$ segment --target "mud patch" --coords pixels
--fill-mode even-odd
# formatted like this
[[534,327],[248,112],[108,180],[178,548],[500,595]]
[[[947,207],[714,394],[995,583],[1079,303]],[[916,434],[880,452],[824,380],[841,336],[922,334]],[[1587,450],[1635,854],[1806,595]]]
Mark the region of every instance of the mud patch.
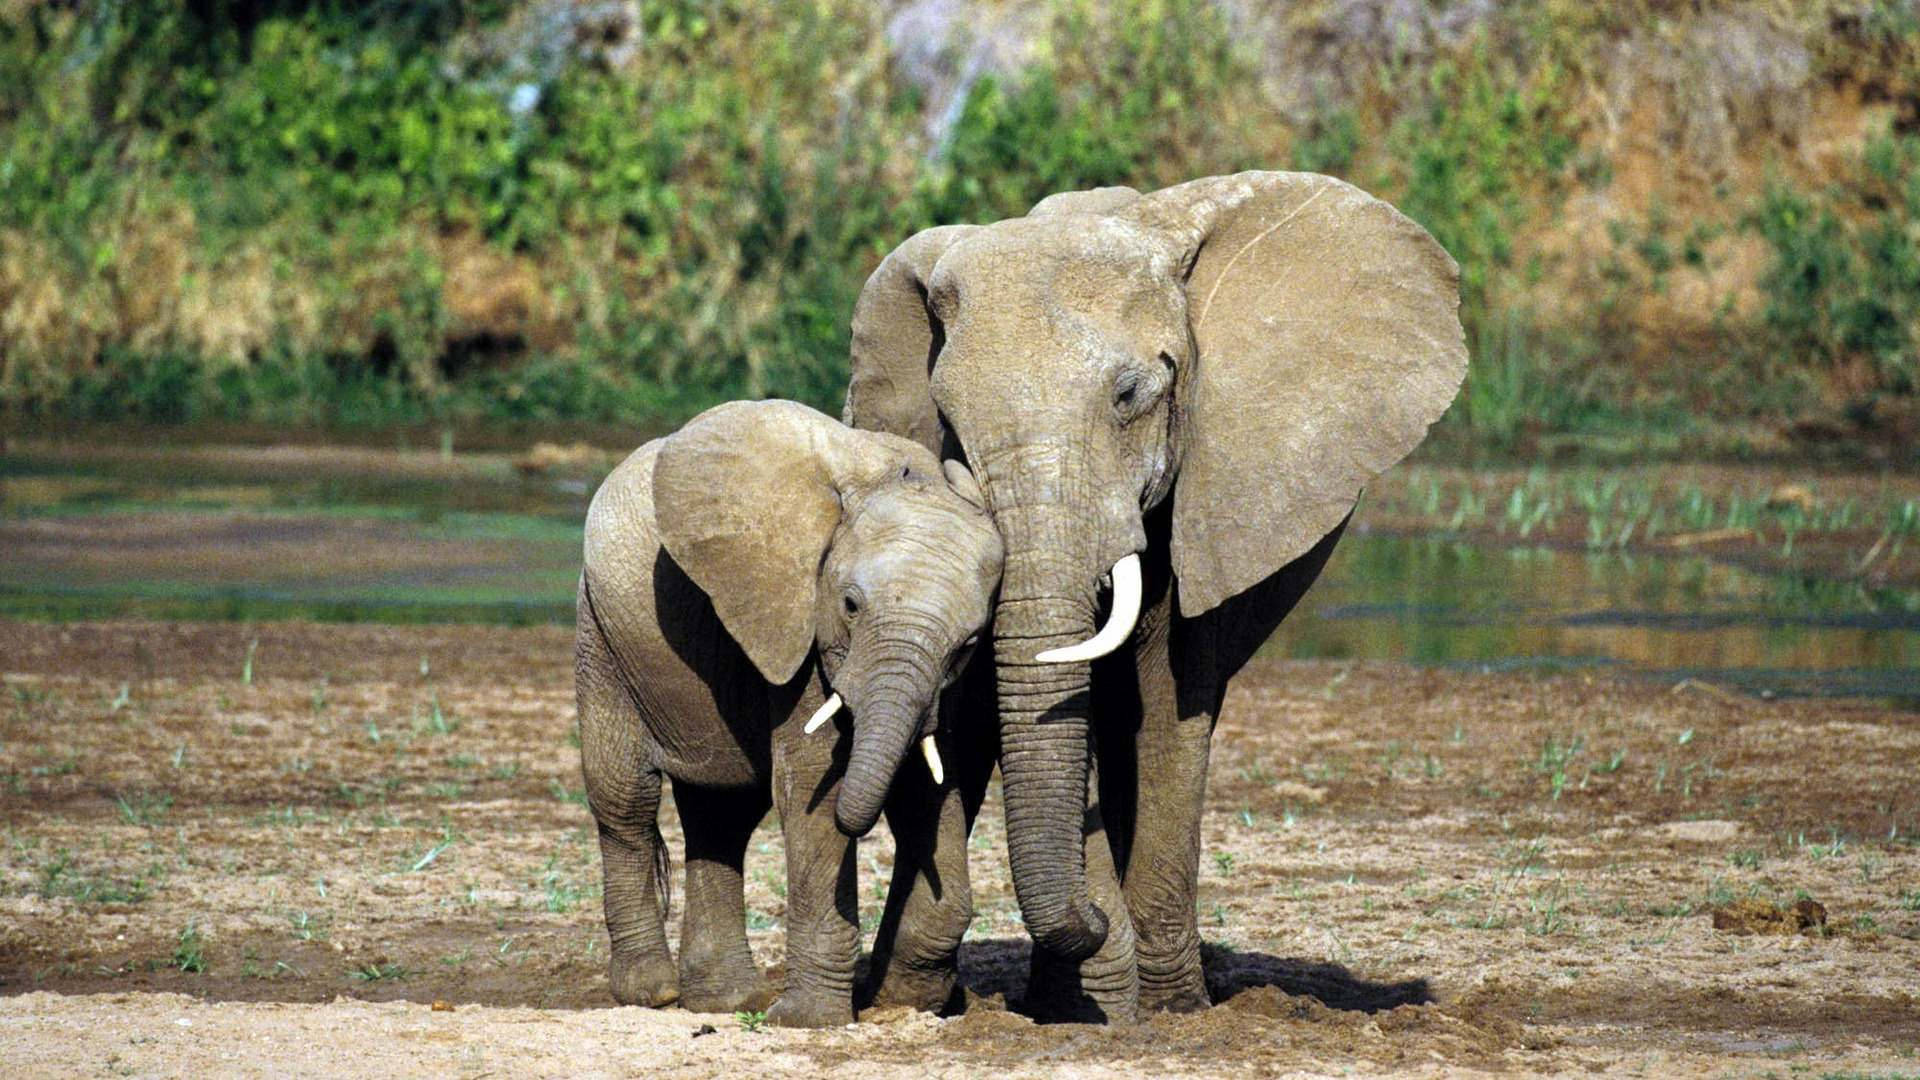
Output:
[[1811,899],[1801,899],[1786,907],[1764,900],[1748,898],[1715,909],[1712,913],[1712,925],[1715,930],[1744,934],[1789,935],[1805,933],[1817,936],[1825,933],[1827,928],[1827,911],[1823,904]]

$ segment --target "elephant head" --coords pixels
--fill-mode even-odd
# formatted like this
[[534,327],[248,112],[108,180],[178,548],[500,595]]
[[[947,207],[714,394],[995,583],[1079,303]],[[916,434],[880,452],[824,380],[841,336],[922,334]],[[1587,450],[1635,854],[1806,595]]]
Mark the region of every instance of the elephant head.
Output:
[[853,743],[835,814],[840,829],[855,837],[871,830],[907,749],[920,740],[938,782],[942,767],[934,741],[938,693],[958,675],[989,618],[1002,567],[1002,547],[976,483],[956,462],[947,471],[933,454],[907,439],[847,427],[791,401],[735,402],[705,412],[663,442],[652,476],[654,509],[664,549],[709,597],[719,620],[761,674],[776,686],[791,681],[817,647],[823,678],[835,693],[807,726],[809,733],[844,703],[853,716]]
[[[970,464],[1006,545],[1006,568],[994,624],[1010,861],[1023,915],[1038,945],[1072,959],[1092,954],[1104,940],[1106,918],[1088,899],[1081,831],[1088,765],[1089,660],[1127,640],[1139,611],[1139,559],[1147,544],[1144,516],[1170,498],[1170,561],[1181,615],[1200,616],[1311,550],[1350,514],[1363,484],[1413,449],[1455,396],[1467,366],[1455,263],[1424,230],[1388,205],[1341,181],[1310,173],[1254,172],[1195,181],[1143,195],[1122,187],[1054,195],[1017,220],[933,228],[906,240],[870,276],[855,311],[847,423],[900,434]],[[1114,593],[1107,625],[1095,634],[1100,581],[1111,567]]]

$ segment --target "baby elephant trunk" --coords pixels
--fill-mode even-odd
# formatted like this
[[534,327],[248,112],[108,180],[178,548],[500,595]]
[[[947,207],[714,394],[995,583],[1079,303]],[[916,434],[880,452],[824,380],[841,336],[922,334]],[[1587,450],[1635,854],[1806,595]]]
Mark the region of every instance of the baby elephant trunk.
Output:
[[895,778],[913,745],[932,730],[927,718],[939,685],[938,671],[929,663],[901,660],[884,666],[849,698],[854,736],[846,772],[834,811],[838,828],[847,836],[862,837],[874,827]]

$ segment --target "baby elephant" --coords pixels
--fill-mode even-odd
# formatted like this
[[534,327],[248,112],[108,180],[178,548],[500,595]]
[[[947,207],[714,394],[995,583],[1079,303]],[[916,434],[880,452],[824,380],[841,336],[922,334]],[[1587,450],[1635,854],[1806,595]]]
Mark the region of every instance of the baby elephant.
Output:
[[[576,683],[586,790],[601,842],[612,992],[619,1002],[724,1012],[765,1008],[771,998],[745,938],[742,864],[749,836],[774,804],[786,838],[788,983],[768,1014],[771,1022],[809,1027],[851,1022],[854,966],[859,942],[854,844],[886,807],[901,853],[887,914],[900,939],[876,946],[877,981],[940,996],[952,987],[953,956],[972,912],[966,881],[964,819],[935,744],[940,692],[957,677],[988,618],[1002,568],[1003,548],[969,472],[900,437],[854,430],[795,402],[766,401],[723,404],[634,452],[607,477],[588,510],[576,643]],[[686,910],[677,972],[665,941],[666,856],[656,822],[663,774],[671,779],[685,834]],[[851,715],[851,740],[808,732],[841,713]],[[902,761],[918,742],[927,766]]]

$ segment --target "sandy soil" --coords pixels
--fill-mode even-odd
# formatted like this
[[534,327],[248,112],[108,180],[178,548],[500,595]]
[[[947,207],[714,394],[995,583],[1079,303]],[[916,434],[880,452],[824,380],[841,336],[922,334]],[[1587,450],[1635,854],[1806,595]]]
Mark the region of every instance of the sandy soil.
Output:
[[[970,1008],[957,1018],[870,1010],[854,1028],[819,1033],[755,1029],[752,1019],[613,1007],[606,993],[596,851],[579,793],[566,631],[459,627],[0,623],[0,1075],[705,1075],[1376,1074],[1628,1072],[1647,1076],[1920,1071],[1920,718],[1865,705],[1750,701],[1698,683],[1671,689],[1583,676],[1462,675],[1387,665],[1259,663],[1240,678],[1217,737],[1199,902],[1215,1009],[1124,1028],[1037,1027],[1017,1013],[1025,947],[1005,868],[998,802],[984,812],[973,862],[979,913],[963,954]],[[777,977],[782,956],[779,834],[766,825],[749,862],[752,941]],[[863,916],[876,922],[888,845],[863,845]],[[1811,898],[1825,922],[1793,906]]]

